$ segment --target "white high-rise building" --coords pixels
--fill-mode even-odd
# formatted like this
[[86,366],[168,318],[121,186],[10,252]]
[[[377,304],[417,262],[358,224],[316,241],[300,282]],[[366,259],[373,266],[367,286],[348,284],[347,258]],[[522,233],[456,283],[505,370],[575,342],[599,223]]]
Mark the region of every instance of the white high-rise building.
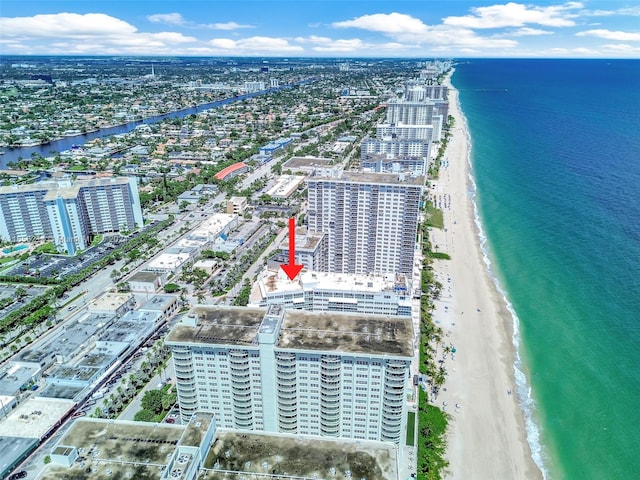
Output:
[[434,107],[434,103],[430,101],[410,101],[396,100],[387,103],[387,107],[386,122],[391,124],[422,125],[430,125],[431,123]]
[[337,313],[319,313],[285,309],[279,305],[272,305],[268,309],[212,306],[198,306],[169,332],[166,342],[172,348],[179,404],[184,422],[199,410],[214,413],[218,427],[309,435],[352,438],[400,443],[406,428],[406,396],[410,383],[410,365],[413,354],[413,332],[411,318]]
[[26,185],[15,185],[0,187],[0,238],[13,242],[40,240],[53,240],[58,249],[73,254],[89,246],[93,235],[143,227],[143,220],[136,179],[132,177],[119,177],[117,178],[102,178],[83,181],[64,180],[43,182]]
[[412,271],[418,223],[419,205],[424,183],[424,176],[412,177],[402,173],[397,174],[345,172],[336,170],[310,176],[307,180],[308,188],[308,200],[307,219],[309,232],[325,233],[328,237],[328,263],[330,272],[357,273],[363,274],[376,273],[402,273],[410,275]]

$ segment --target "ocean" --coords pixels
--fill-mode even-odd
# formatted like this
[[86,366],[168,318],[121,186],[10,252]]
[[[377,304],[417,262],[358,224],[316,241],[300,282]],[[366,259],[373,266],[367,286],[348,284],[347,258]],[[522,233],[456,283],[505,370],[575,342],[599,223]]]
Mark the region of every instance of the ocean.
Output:
[[518,391],[532,400],[524,405],[531,444],[548,478],[581,480],[640,478],[640,241],[640,60],[587,60],[475,59],[458,61],[452,82],[460,92],[460,103],[469,125],[472,147],[470,160],[475,187],[473,192],[492,273],[514,310],[520,361],[517,366],[526,376]]

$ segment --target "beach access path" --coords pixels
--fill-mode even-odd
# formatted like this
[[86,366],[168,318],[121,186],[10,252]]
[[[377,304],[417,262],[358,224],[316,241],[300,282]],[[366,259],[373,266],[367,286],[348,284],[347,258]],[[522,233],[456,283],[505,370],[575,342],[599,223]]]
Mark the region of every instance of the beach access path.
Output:
[[[455,119],[453,134],[449,142],[438,180],[430,180],[430,193],[444,213],[444,229],[432,228],[430,234],[432,247],[451,256],[451,260],[434,260],[436,279],[443,285],[441,298],[435,302],[434,319],[444,331],[442,343],[455,349],[455,353],[447,353],[444,365],[448,373],[444,387],[432,402],[450,414],[446,456],[450,464],[445,478],[462,479],[542,479],[542,473],[533,460],[526,434],[524,413],[520,406],[515,384],[514,367],[513,323],[504,299],[489,276],[482,254],[475,218],[469,173],[468,155],[469,147],[467,127],[458,102],[458,92],[452,87],[448,77],[450,112]],[[443,344],[438,347],[437,360],[444,359]]]

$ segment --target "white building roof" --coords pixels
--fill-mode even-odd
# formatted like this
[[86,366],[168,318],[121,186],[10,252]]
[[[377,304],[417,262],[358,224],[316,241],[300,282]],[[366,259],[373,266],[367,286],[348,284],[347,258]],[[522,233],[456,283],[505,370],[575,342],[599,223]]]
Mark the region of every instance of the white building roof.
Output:
[[20,437],[27,438],[40,438],[50,430],[58,421],[64,417],[67,412],[75,406],[75,402],[71,400],[52,398],[32,397],[15,408],[4,420],[0,421],[0,429],[4,436]]
[[410,282],[404,275],[386,274],[371,275],[308,271],[302,271],[294,280],[290,280],[281,268],[276,271],[264,269],[253,288],[250,300],[251,304],[258,304],[270,294],[312,290],[321,291],[368,292],[372,293],[391,292],[404,292],[410,296],[411,288]]
[[275,185],[266,192],[269,196],[277,198],[287,198],[294,193],[300,184],[304,181],[305,177],[297,175],[281,175],[278,179]]

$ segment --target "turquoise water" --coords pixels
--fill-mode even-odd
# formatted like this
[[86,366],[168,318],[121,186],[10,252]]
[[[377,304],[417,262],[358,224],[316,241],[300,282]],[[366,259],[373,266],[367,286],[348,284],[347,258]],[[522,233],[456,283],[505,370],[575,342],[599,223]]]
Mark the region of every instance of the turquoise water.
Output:
[[586,479],[640,478],[640,373],[640,87],[640,61],[570,60],[473,60],[457,65],[452,83],[460,90],[461,105],[469,124],[472,141],[472,166],[477,189],[477,202],[494,272],[517,314],[525,373],[535,406],[525,408],[540,429],[540,443],[532,436],[530,444],[542,443],[542,461],[549,478]]
[[23,250],[28,248],[28,245],[20,245],[16,246],[5,248],[1,251],[5,254],[13,253],[14,252]]

